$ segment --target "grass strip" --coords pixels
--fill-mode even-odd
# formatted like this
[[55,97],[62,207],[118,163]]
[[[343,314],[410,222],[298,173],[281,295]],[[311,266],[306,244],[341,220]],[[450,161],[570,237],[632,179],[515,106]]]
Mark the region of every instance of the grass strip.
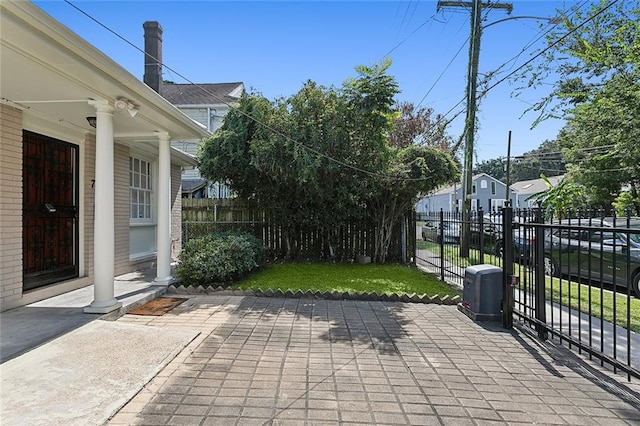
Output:
[[364,265],[356,264],[304,263],[280,263],[269,265],[242,281],[235,283],[233,289],[253,290],[257,289],[266,290],[270,289],[311,291],[330,292],[366,293],[375,292],[379,294],[408,294],[450,296],[462,295],[460,291],[432,275],[413,268],[401,265],[385,264],[381,265],[375,264]]
[[[553,278],[553,283],[551,277],[546,277],[546,298],[556,303],[576,309],[580,308],[583,313],[589,313],[589,303],[591,303],[591,316],[613,323],[614,321],[614,308],[615,310],[615,323],[624,328],[628,328],[632,331],[640,333],[640,299],[632,297],[628,298],[624,290],[617,293],[615,299],[613,292],[607,291],[602,291],[599,286],[591,286],[570,281],[565,279]],[[627,316],[628,302],[630,302],[630,319],[627,324]],[[591,298],[589,301],[589,294]]]
[[[591,315],[598,319],[602,319],[611,323],[614,323],[614,299],[615,301],[615,323],[619,326],[640,333],[640,299],[634,297],[628,298],[624,289],[619,289],[615,298],[613,292],[601,290],[598,284],[592,286],[565,279],[553,278],[553,285],[550,277],[545,277],[546,289],[546,299],[573,309],[579,309],[584,313],[589,313],[589,304],[591,303]],[[445,245],[444,256],[445,260],[454,264],[464,267],[482,263],[500,266],[500,259],[490,254],[484,254],[484,262],[479,262],[479,250],[470,249],[469,258],[462,258],[458,257],[459,247],[452,245]],[[440,245],[434,242],[426,241],[418,241],[418,249],[424,249],[429,250],[433,253],[440,253]],[[518,264],[514,264],[514,274],[521,276],[527,275],[533,279],[533,275],[528,267]],[[627,322],[627,306],[630,301],[630,320]],[[591,300],[588,299],[591,292]]]

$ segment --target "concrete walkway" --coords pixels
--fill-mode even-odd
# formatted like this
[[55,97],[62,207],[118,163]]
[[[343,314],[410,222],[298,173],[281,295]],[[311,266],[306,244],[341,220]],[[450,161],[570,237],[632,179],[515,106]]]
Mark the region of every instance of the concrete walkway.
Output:
[[[1,314],[3,362],[0,366],[0,424],[5,425],[161,425],[258,424],[332,425],[511,424],[640,425],[640,383],[626,383],[626,376],[614,375],[562,348],[542,346],[518,330],[508,331],[493,323],[474,323],[454,306],[392,302],[351,301],[229,296],[185,296],[188,300],[162,317],[130,315],[100,317],[81,313],[81,308],[92,301],[91,287]],[[127,310],[164,292],[142,276],[121,276],[117,292]],[[43,322],[56,321],[56,326],[44,326]],[[30,344],[21,346],[14,344],[21,339]]]
[[85,314],[82,309],[93,301],[93,285],[26,306],[0,313],[1,362],[0,367],[0,425],[102,425],[133,397],[199,334],[195,330],[166,330],[129,324],[113,321],[126,312],[166,292],[166,287],[153,285],[155,270],[142,271],[115,277],[115,296],[124,304],[120,310],[107,315]]
[[157,297],[166,292],[166,286],[154,285],[155,269],[148,270],[121,275],[115,278],[114,285],[114,295],[123,305],[121,309],[105,316],[98,314],[85,314],[83,309],[93,301],[94,289],[92,285],[38,302],[25,306],[0,313],[0,363],[3,363],[21,354],[29,351],[54,339],[100,318],[115,319],[131,309]]
[[258,425],[352,425],[509,424],[640,425],[640,396],[637,382],[628,383],[623,376],[614,376],[560,347],[543,347],[521,332],[504,330],[497,324],[475,323],[451,306],[362,301],[337,301],[229,296],[192,296],[189,300],[162,317],[124,316],[116,322],[162,328],[198,330],[201,334],[108,423],[112,425],[148,424],[153,425]]

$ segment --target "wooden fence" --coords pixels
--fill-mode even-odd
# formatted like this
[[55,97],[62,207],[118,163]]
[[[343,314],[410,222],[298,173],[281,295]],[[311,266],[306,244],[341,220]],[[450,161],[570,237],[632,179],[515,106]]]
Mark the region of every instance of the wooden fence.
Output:
[[[261,240],[268,249],[271,258],[281,258],[287,254],[286,236],[282,228],[275,224],[266,213],[251,206],[242,200],[194,199],[183,199],[182,224],[184,244],[190,239],[217,232],[232,231],[241,231],[251,233]],[[295,252],[303,259],[331,259],[348,261],[362,255],[374,257],[375,228],[364,217],[360,220],[354,220],[334,230],[330,234],[328,230],[319,229],[302,231],[292,238],[296,244]],[[390,262],[412,262],[415,249],[415,224],[409,223],[414,215],[410,214],[395,226],[387,259]]]
[[249,202],[239,199],[208,199],[182,198],[182,221],[207,222],[249,222],[264,221],[264,212],[252,206]]

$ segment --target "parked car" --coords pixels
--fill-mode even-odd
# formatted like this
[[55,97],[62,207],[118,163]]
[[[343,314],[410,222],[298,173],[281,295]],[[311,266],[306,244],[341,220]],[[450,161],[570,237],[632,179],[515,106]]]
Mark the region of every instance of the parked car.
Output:
[[[449,243],[458,244],[460,240],[460,223],[456,221],[444,221],[442,224],[442,242]],[[441,240],[440,223],[438,220],[428,220],[422,227],[421,233],[424,241],[434,241],[440,244]]]
[[[486,213],[483,217],[482,225],[480,225],[478,218],[474,218],[471,224],[471,236],[473,245],[479,246],[480,228],[482,228],[484,245],[485,249],[490,249],[497,257],[503,257],[504,253],[504,227],[502,223],[502,214],[497,214],[491,215]],[[513,217],[514,224],[512,233],[513,237],[514,256],[514,260],[522,263],[526,263],[531,259],[534,241],[535,241],[533,228],[524,226],[518,226],[526,223],[526,219],[521,217]]]
[[[564,275],[616,285],[625,289],[630,285],[632,294],[640,298],[640,233],[629,233],[618,230],[627,226],[626,218],[620,219],[616,222],[616,230],[607,231],[602,228],[613,228],[613,222],[612,218],[601,219],[563,221],[559,222],[559,227],[551,229],[545,237],[545,256],[544,260],[545,274],[551,276],[559,276]],[[640,231],[640,218],[631,218],[630,223],[630,229]]]

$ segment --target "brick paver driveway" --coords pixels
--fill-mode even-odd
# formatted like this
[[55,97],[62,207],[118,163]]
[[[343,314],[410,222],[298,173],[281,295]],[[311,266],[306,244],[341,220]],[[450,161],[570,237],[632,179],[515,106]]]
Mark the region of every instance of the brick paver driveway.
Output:
[[545,351],[535,341],[518,331],[505,331],[499,324],[476,324],[451,306],[364,301],[337,301],[229,296],[195,296],[162,317],[124,316],[118,320],[158,327],[192,328],[203,332],[111,420],[111,424],[264,425],[342,424],[417,425],[444,424],[563,424],[586,425],[640,424],[640,404],[636,383],[626,383],[624,377],[617,376],[618,382],[612,381],[609,374],[560,349]]

